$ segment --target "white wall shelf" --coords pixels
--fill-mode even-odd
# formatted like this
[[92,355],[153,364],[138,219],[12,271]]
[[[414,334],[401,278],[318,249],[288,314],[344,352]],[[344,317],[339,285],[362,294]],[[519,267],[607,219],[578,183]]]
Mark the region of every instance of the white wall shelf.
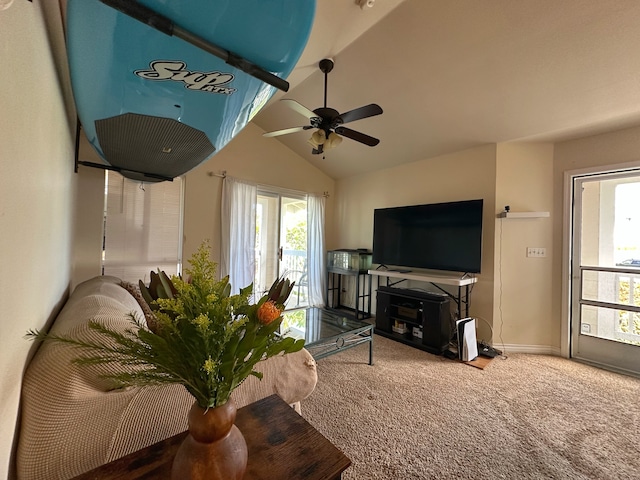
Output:
[[550,216],[549,212],[542,212],[544,211],[536,212],[506,212],[502,211],[496,216],[499,218],[545,218]]

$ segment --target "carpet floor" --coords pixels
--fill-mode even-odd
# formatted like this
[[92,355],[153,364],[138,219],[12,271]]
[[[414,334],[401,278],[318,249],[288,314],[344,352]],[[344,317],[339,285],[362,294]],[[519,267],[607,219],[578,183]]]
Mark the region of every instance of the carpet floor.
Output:
[[374,366],[368,366],[368,345],[362,345],[318,361],[318,384],[311,396],[302,403],[302,415],[353,461],[343,475],[343,479],[640,479],[640,379],[617,374],[554,356],[517,354],[495,359],[483,370],[406,346],[380,336],[374,336]]

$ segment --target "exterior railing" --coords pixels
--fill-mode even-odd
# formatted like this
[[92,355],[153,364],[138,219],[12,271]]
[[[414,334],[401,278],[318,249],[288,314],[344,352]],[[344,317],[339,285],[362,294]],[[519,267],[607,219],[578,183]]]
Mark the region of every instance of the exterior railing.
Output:
[[[581,287],[580,296],[582,333],[594,335],[598,337],[628,343],[640,344],[640,268],[628,268],[581,266]],[[595,331],[591,331],[591,326],[595,327]]]
[[[282,250],[282,259],[280,265],[281,275],[296,283],[290,296],[286,306],[288,308],[296,308],[308,306],[308,292],[307,267],[307,253],[303,250]],[[263,278],[263,273],[259,270],[262,263],[260,260],[260,252],[256,250],[256,278]],[[266,292],[270,285],[263,285],[256,283],[256,290],[262,294]],[[265,272],[268,279],[270,277],[269,272]],[[275,271],[270,274],[275,276]]]
[[283,275],[295,282],[294,288],[287,304],[287,308],[295,308],[308,306],[308,289],[307,266],[307,252],[299,250],[283,250],[281,270]]
[[[288,274],[289,272],[293,274],[306,273],[307,255],[306,251],[298,250],[283,250],[282,269],[283,274]],[[294,280],[296,278],[291,278]],[[298,277],[301,275],[297,275]]]

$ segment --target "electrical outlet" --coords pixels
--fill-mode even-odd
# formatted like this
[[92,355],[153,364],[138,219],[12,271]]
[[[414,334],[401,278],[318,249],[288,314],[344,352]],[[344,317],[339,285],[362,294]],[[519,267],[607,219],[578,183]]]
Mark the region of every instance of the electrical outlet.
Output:
[[527,247],[526,257],[546,257],[546,248],[540,247]]

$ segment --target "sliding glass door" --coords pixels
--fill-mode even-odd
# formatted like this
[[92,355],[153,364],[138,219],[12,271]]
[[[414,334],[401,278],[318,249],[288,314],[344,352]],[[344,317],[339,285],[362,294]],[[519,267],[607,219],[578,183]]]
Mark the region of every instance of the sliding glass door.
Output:
[[265,292],[277,277],[285,276],[296,283],[287,303],[287,309],[308,306],[307,253],[307,201],[305,196],[299,196],[291,194],[284,195],[274,191],[259,190],[257,199],[256,220],[256,275],[255,280],[256,292]]
[[614,172],[573,177],[573,221],[571,301],[571,353],[572,357],[609,368],[640,375],[640,171]]

